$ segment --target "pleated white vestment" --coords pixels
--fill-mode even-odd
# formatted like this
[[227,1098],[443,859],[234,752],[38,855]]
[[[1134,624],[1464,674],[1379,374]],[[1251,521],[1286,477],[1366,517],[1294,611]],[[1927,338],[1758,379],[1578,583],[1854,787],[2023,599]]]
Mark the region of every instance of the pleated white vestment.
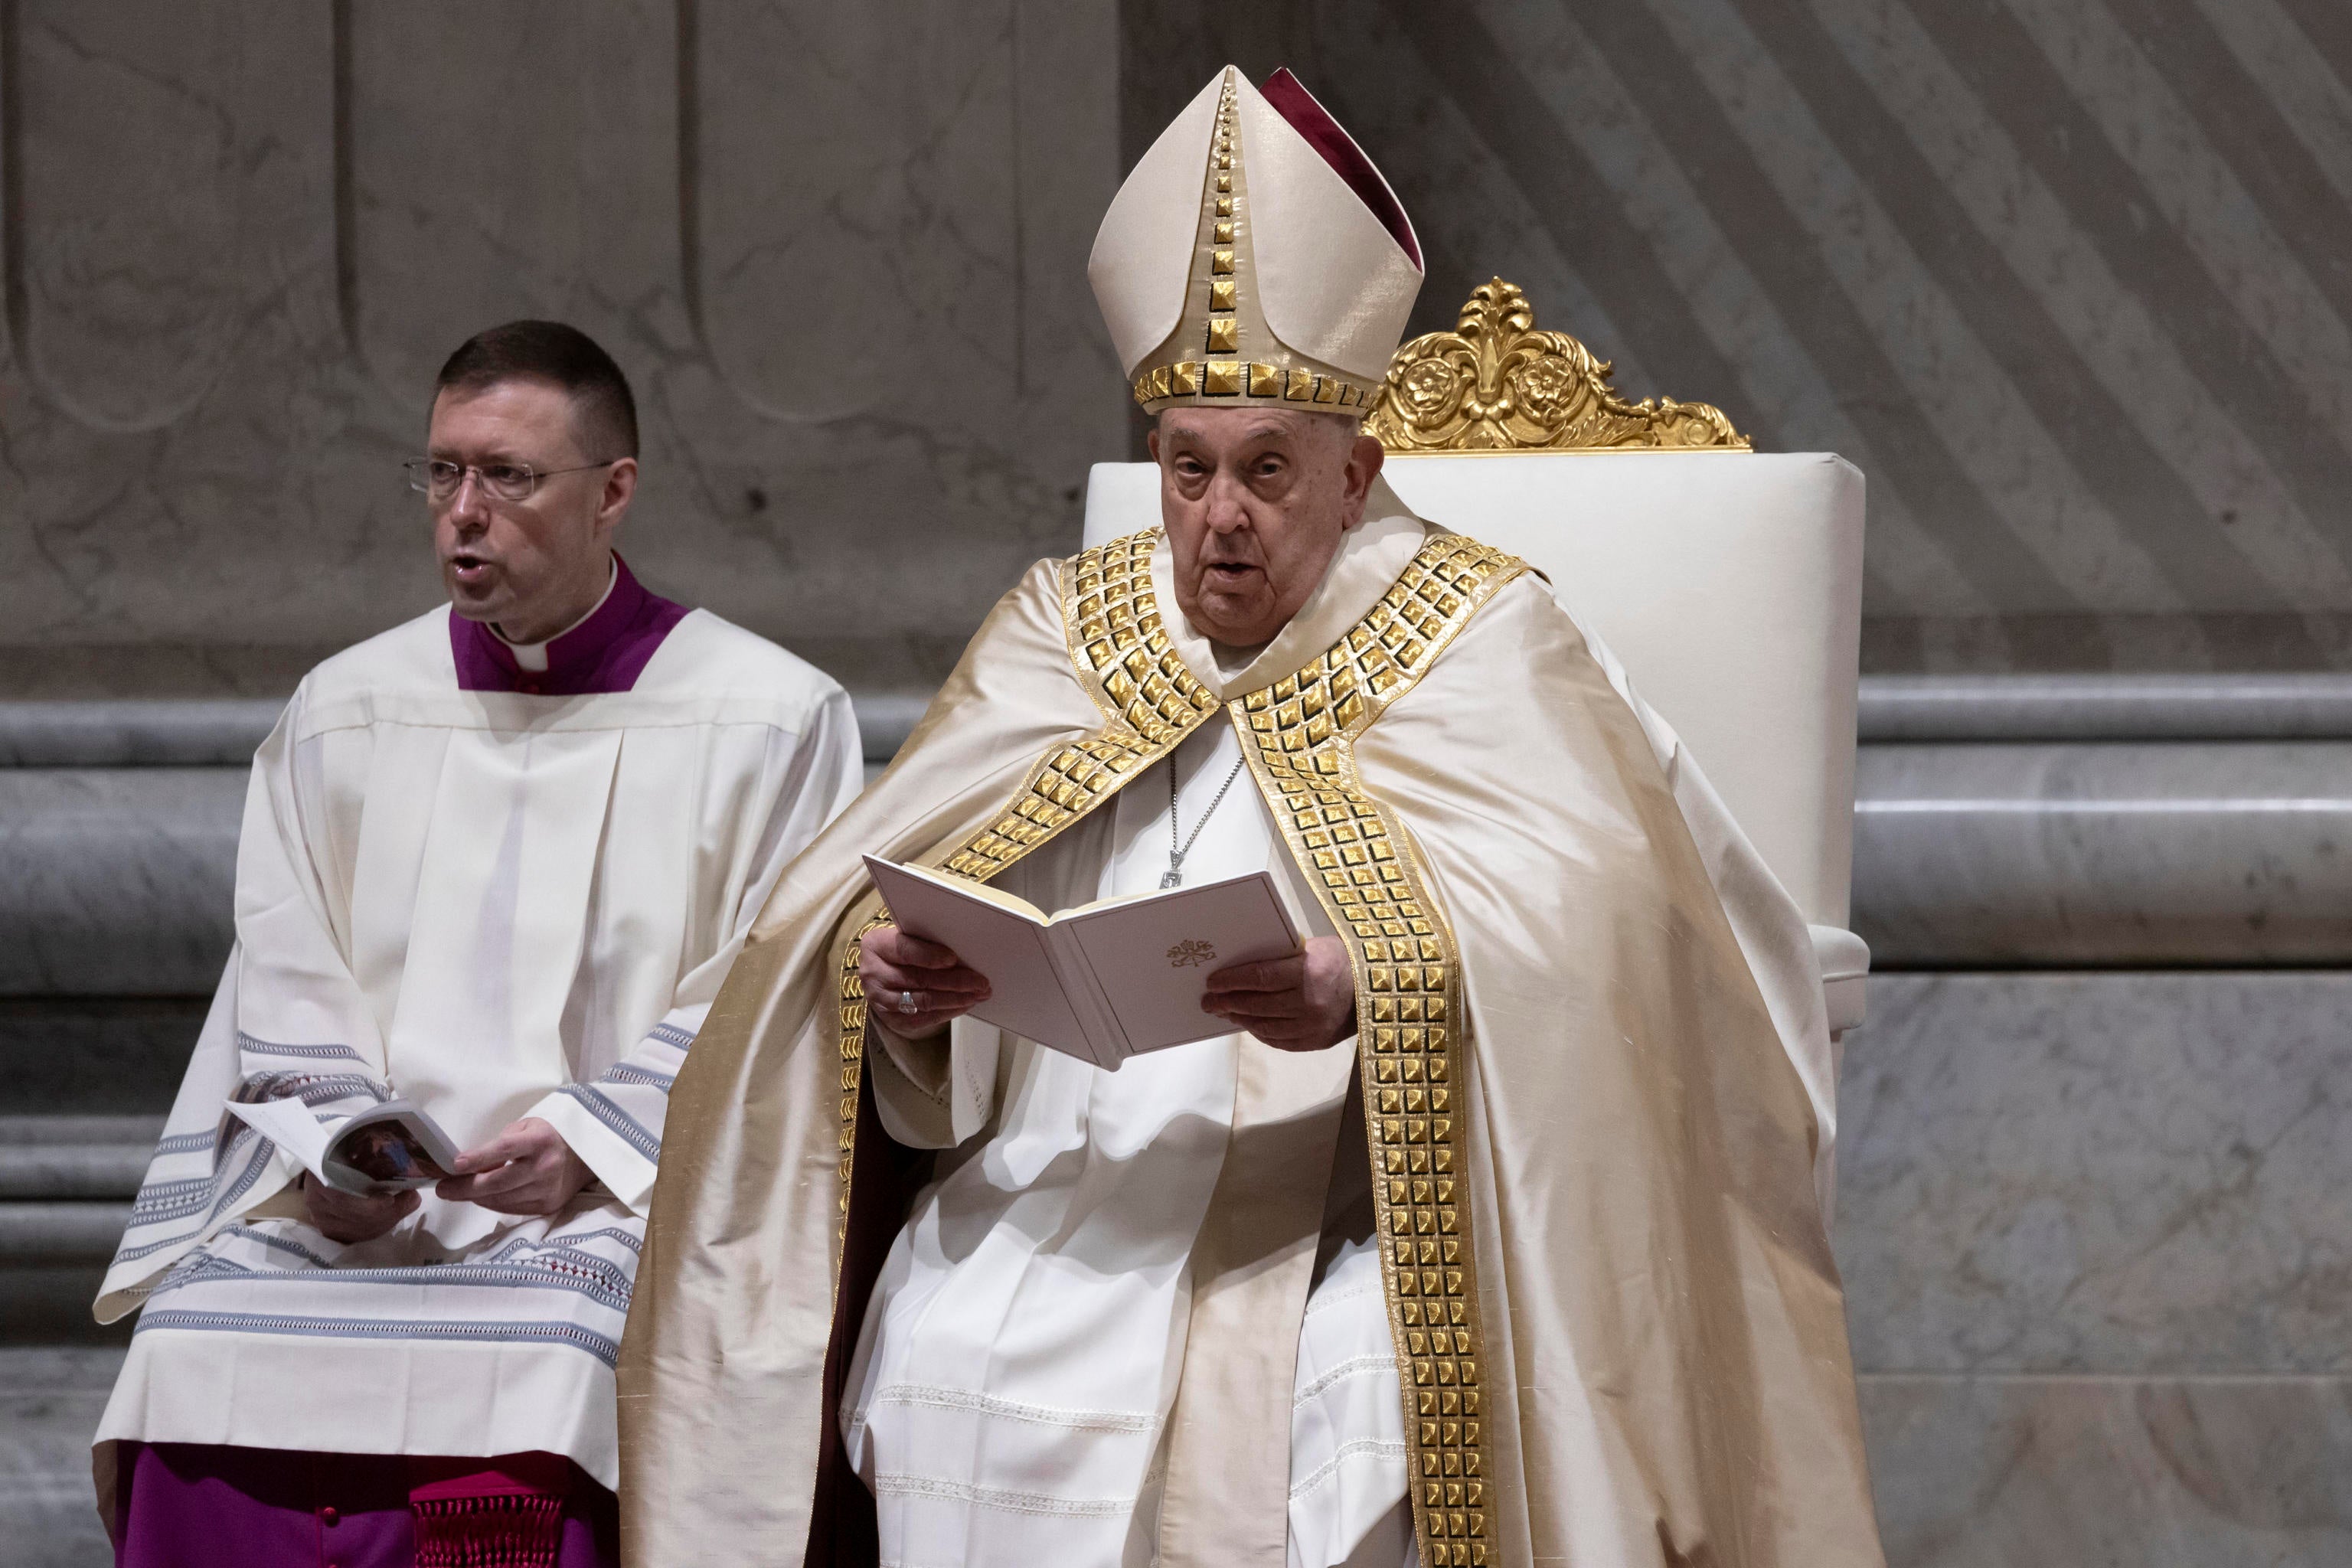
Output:
[[[861,785],[860,740],[847,698],[832,679],[782,649],[699,610],[675,621],[627,689],[564,696],[462,689],[449,611],[440,608],[331,658],[307,676],[256,760],[239,847],[236,947],[97,1309],[105,1320],[144,1310],[98,1437],[345,1452],[483,1456],[536,1450],[565,1455],[608,1489],[617,1482],[613,1373],[659,1156],[668,1088],[745,933],[785,865]],[[420,1209],[376,1241],[339,1247],[306,1224],[293,1161],[223,1110],[227,1100],[299,1096],[328,1121],[395,1095],[418,1102],[467,1148],[528,1115],[552,1124],[593,1173],[593,1182],[556,1215],[522,1219],[424,1194]]]

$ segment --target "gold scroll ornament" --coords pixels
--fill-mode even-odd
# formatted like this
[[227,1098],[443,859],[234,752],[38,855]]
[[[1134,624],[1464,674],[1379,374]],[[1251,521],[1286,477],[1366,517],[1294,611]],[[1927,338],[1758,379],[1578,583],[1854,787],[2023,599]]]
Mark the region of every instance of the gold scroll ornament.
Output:
[[1517,287],[1496,277],[1475,289],[1453,331],[1426,334],[1404,343],[1394,354],[1366,427],[1392,456],[1433,452],[1664,449],[1749,451],[1752,444],[1713,405],[1655,397],[1631,404],[1610,386],[1613,367],[1569,333],[1536,330],[1534,310]]
[[[1485,602],[1526,568],[1513,557],[1460,535],[1433,536],[1370,613],[1326,652],[1282,681],[1224,704],[1270,811],[1349,950],[1356,984],[1360,1074],[1390,1321],[1399,1357],[1419,1559],[1433,1568],[1481,1568],[1490,1561],[1482,1342],[1459,1104],[1464,1062],[1459,954],[1402,827],[1360,782],[1353,761],[1354,741],[1415,683]],[[1100,731],[1050,752],[1034,766],[1009,806],[946,858],[948,870],[986,882],[1102,804],[1218,710],[1218,700],[1183,667],[1165,632],[1150,578],[1156,529],[1081,552],[1062,571],[1065,625],[1072,663],[1106,716]],[[866,1013],[856,962],[865,930],[847,944],[840,969],[841,1215],[846,1217]]]

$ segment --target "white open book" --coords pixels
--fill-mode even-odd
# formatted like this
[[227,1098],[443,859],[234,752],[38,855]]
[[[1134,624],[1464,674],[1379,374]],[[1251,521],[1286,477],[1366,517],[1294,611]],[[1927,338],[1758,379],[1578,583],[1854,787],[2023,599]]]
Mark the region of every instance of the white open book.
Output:
[[381,1103],[330,1128],[300,1099],[278,1099],[254,1102],[229,1102],[227,1110],[293,1155],[311,1174],[336,1190],[356,1194],[383,1194],[427,1186],[454,1173],[457,1151],[443,1129],[419,1107],[399,1099]]
[[[900,930],[949,948],[989,980],[992,994],[971,1016],[1112,1071],[1131,1056],[1232,1032],[1232,1026],[1200,1008],[1210,973],[1234,964],[1290,956],[1302,950],[1298,933],[1266,872],[1099,900],[1049,916],[1018,897],[961,878],[865,857],[866,864]],[[894,998],[868,998],[886,1020]]]

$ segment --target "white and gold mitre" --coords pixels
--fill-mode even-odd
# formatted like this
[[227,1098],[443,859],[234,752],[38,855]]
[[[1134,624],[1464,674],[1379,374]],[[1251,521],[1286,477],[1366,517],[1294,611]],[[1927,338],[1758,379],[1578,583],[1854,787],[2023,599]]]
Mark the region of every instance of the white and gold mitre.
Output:
[[1150,414],[1172,405],[1278,403],[1337,412],[1367,412],[1376,399],[1423,277],[1421,251],[1410,222],[1384,178],[1344,130],[1286,69],[1276,72],[1261,92],[1229,66],[1168,127],[1130,173],[1100,225],[1089,263],[1090,281],[1137,401]]

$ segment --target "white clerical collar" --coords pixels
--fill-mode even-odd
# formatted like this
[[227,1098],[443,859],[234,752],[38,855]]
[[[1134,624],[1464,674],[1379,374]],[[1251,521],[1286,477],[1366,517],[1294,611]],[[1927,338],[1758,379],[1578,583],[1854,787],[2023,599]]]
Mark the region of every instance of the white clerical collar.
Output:
[[1179,607],[1174,593],[1172,550],[1164,535],[1152,552],[1151,572],[1162,623],[1185,666],[1222,700],[1259,689],[1294,672],[1322,653],[1367,614],[1402,573],[1435,526],[1412,515],[1384,485],[1376,486],[1372,502],[1388,501],[1384,515],[1368,520],[1344,536],[1321,582],[1299,610],[1274,638],[1256,650],[1225,648],[1197,632]]
[[529,672],[545,672],[549,668],[548,647],[552,641],[577,629],[602,609],[610,597],[618,577],[617,557],[609,564],[607,586],[593,605],[573,622],[542,640],[527,644],[511,641],[494,623],[488,627],[513,656],[519,668]]

